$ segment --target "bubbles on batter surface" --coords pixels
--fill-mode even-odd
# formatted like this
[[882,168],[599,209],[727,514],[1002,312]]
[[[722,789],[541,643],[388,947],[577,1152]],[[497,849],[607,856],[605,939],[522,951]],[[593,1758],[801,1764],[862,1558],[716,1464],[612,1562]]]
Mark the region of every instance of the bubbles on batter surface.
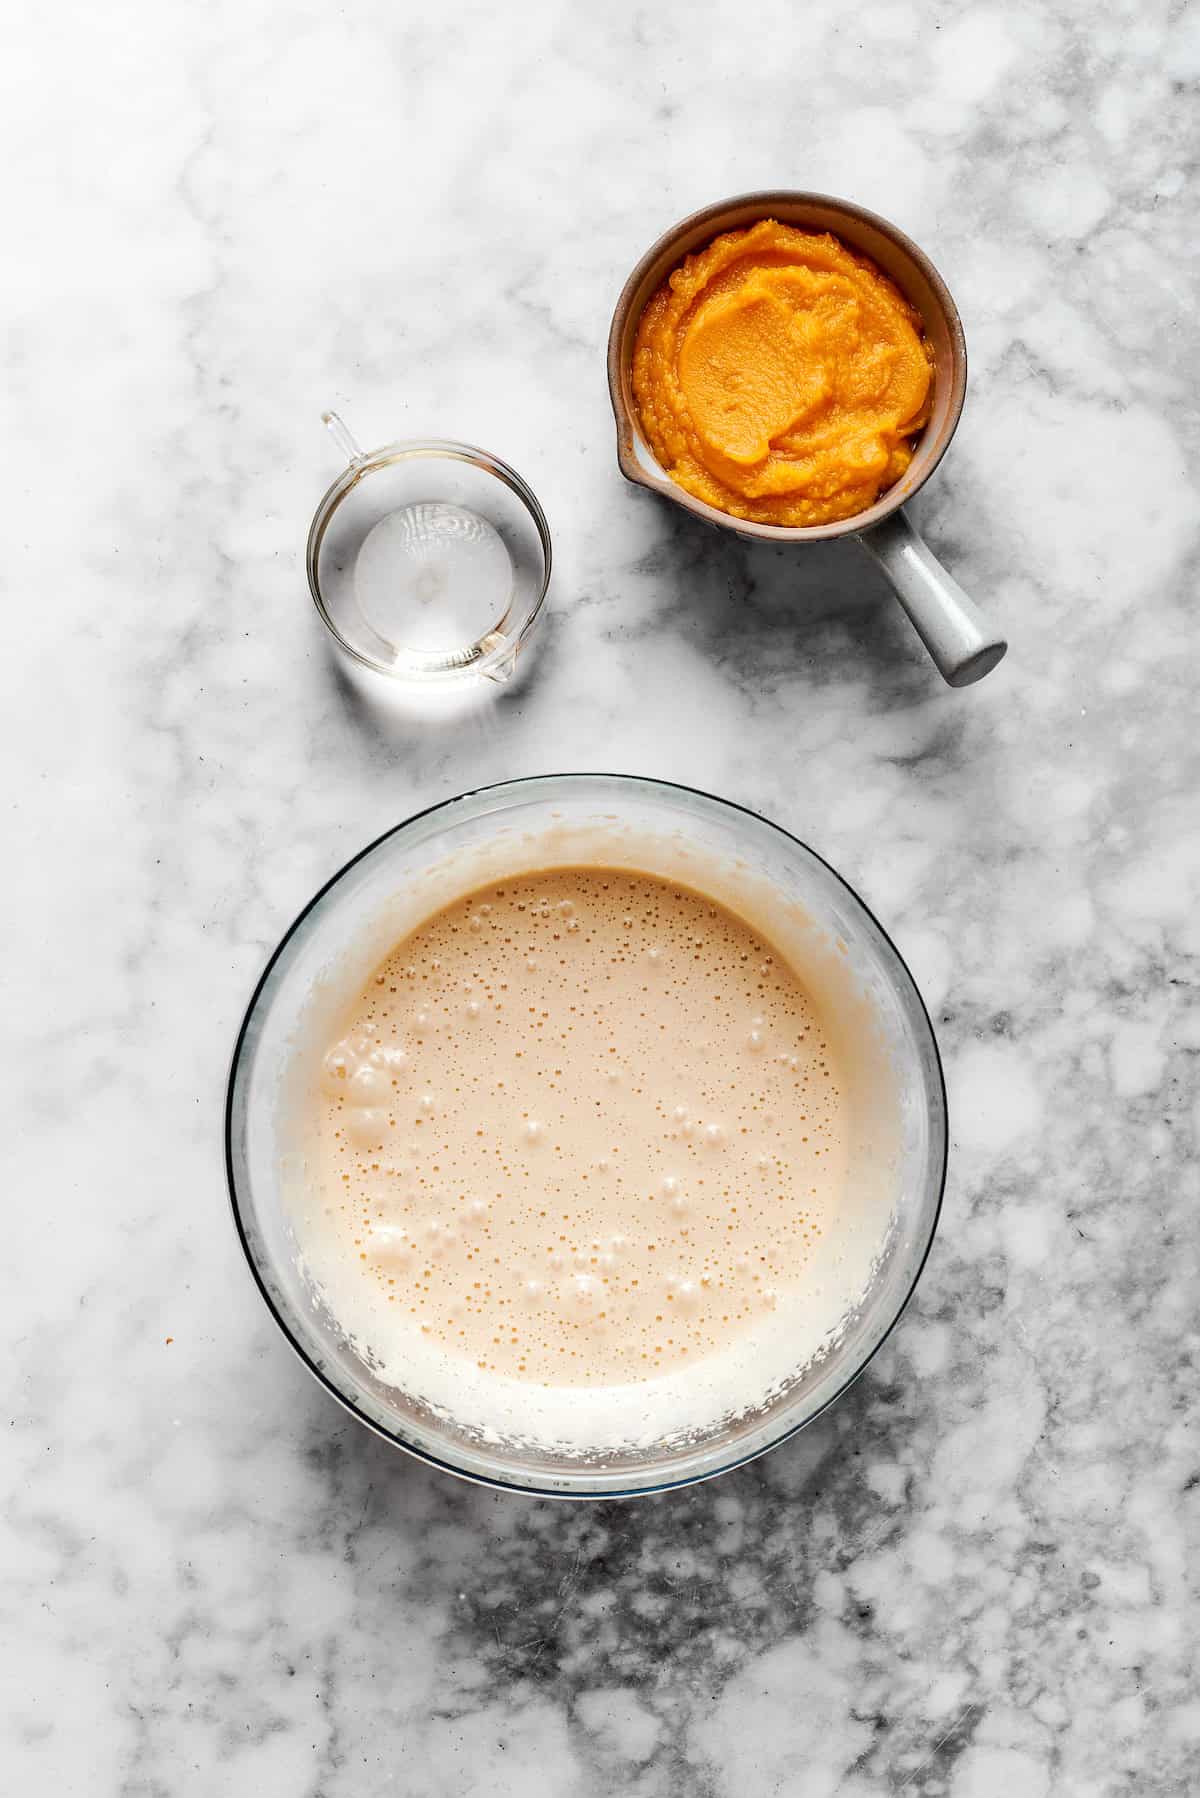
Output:
[[389,1224],[377,1224],[370,1229],[366,1241],[366,1248],[371,1257],[385,1269],[389,1271],[398,1266],[407,1267],[413,1260],[416,1246],[410,1233],[405,1227]]
[[392,1087],[390,1079],[383,1070],[369,1064],[360,1065],[347,1082],[346,1098],[349,1103],[370,1107],[377,1107],[385,1104],[391,1097]]
[[686,887],[621,870],[556,868],[499,882],[447,907],[402,942],[366,983],[344,1033],[320,1066],[323,1180],[350,1254],[395,1310],[432,1340],[490,1370],[548,1383],[593,1384],[644,1379],[717,1351],[789,1301],[844,1167],[841,1082],[816,1009],[791,968],[743,921]]
[[348,1113],[345,1124],[346,1135],[357,1145],[382,1147],[391,1129],[389,1114],[384,1109],[356,1107]]

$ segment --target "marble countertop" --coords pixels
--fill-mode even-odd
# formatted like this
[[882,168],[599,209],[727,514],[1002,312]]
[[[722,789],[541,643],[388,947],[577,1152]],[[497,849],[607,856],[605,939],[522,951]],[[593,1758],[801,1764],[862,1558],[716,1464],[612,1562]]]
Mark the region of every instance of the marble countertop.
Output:
[[[750,1795],[1074,1798],[1193,1793],[1200,1785],[1200,1693],[1195,1678],[1200,1450],[1196,1424],[1200,825],[1195,710],[1196,212],[1187,148],[1200,29],[1162,6],[869,4],[493,8],[119,0],[111,8],[27,9],[5,64],[7,636],[4,683],[7,1437],[3,1515],[3,1765],[11,1792],[291,1798],[746,1798]],[[852,1393],[791,1445],[705,1488],[633,1505],[563,1506],[472,1490],[389,1451],[337,1409],[286,1350],[247,1277],[226,1211],[219,1124],[230,1044],[259,966],[300,904],[355,849],[412,810],[485,780],[570,766],[682,778],[764,811],[832,858],[892,928],[935,1013],[951,1088],[953,1164],[940,1238],[906,1320]],[[960,301],[972,356],[972,392],[954,450],[916,508],[932,543],[1011,632],[1008,662],[975,690],[944,689],[863,552],[850,543],[794,554],[723,540],[618,478],[602,357],[611,304],[633,259],[668,222],[715,197],[767,184],[827,189],[888,213],[930,250]],[[334,463],[318,414],[334,404],[365,442],[433,431],[492,446],[531,479],[556,533],[552,613],[530,678],[476,713],[431,725],[391,714],[348,682],[328,652],[303,584],[303,534]]]

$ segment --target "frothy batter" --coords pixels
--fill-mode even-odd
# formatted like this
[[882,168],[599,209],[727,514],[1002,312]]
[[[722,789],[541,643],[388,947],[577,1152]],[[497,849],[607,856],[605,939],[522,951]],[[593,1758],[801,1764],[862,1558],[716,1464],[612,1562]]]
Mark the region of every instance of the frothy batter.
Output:
[[785,1308],[794,1309],[839,1227],[849,1145],[848,1093],[831,1034],[796,971],[745,921],[689,887],[623,868],[563,867],[513,877],[473,892],[433,915],[394,949],[349,1008],[345,1029],[324,1057],[312,1159],[315,1187],[303,1243],[315,1276],[347,1297],[358,1287],[375,1336],[418,1337],[478,1376],[557,1387],[603,1387],[658,1380],[719,1358]]

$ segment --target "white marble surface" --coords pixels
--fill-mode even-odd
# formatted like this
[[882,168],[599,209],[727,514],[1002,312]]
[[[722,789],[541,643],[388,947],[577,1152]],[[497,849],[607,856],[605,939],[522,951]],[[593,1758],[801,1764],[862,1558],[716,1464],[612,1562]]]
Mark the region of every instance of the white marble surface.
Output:
[[[1164,5],[793,4],[414,8],[373,0],[343,10],[301,0],[25,8],[4,65],[6,633],[4,683],[7,1454],[4,1463],[3,1786],[14,1793],[439,1798],[742,1798],[762,1794],[1063,1798],[1193,1792],[1200,1786],[1200,1698],[1195,1667],[1200,1448],[1196,1426],[1200,822],[1195,714],[1195,125],[1200,30]],[[704,1489],[631,1507],[564,1508],[475,1492],[390,1453],[341,1414],[289,1355],[247,1279],[226,1211],[218,1127],[228,1052],[253,978],[292,913],[350,852],[411,810],[483,780],[574,765],[680,777],[762,809],[832,857],[894,929],[940,1021],[955,1141],[944,1227],[915,1304],[886,1351],[837,1410],[787,1449]],[[946,691],[854,546],[790,555],[728,543],[622,484],[614,468],[602,352],[611,305],[629,264],[665,223],[710,198],[764,184],[822,187],[876,205],[928,246],[961,301],[974,363],[967,413],[951,456],[918,508],[932,541],[1012,632],[1009,662],[977,690]],[[303,531],[332,465],[317,414],[333,403],[368,441],[433,429],[496,447],[534,482],[556,531],[554,608],[536,678],[480,715],[421,730],[356,697],[329,657],[303,587]]]

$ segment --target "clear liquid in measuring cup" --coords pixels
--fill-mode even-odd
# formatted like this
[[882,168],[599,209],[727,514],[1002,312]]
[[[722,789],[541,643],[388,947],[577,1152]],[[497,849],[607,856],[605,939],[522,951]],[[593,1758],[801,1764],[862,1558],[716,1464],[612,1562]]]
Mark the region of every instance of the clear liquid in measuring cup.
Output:
[[372,526],[362,543],[354,565],[354,588],[358,607],[370,628],[395,649],[423,652],[453,651],[481,640],[498,625],[512,603],[514,583],[513,561],[498,530],[475,512],[449,502],[424,500],[388,513]]

